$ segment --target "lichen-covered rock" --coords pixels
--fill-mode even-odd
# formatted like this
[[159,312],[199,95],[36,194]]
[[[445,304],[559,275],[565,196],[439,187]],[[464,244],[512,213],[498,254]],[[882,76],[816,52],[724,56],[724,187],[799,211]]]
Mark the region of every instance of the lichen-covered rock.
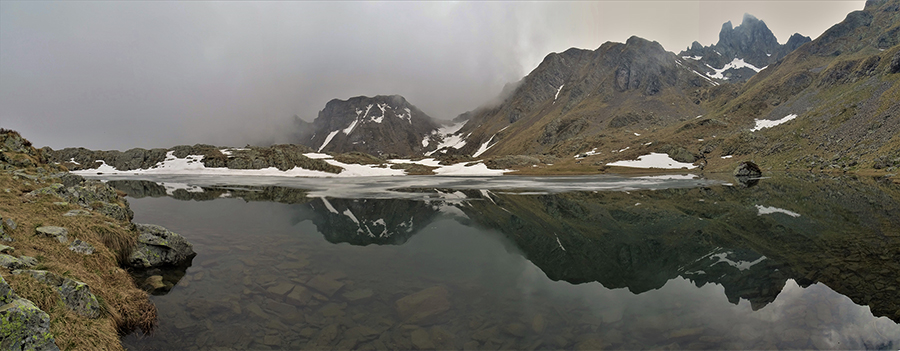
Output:
[[52,335],[49,331],[49,317],[46,313],[39,309],[30,301],[19,297],[1,275],[0,277],[0,349],[5,350],[59,350]]
[[0,274],[0,306],[10,303],[16,299],[19,298],[12,289],[2,276]]
[[28,268],[36,266],[37,262],[34,258],[26,256],[21,256],[17,258],[13,256],[5,254],[0,254],[0,266],[10,270],[14,270],[19,269]]
[[9,246],[1,244],[0,245],[0,253],[7,254],[11,253],[14,249],[14,247]]
[[80,240],[81,239],[76,239],[69,245],[68,249],[77,253],[88,255],[94,253],[95,249],[91,244]]
[[0,349],[7,350],[59,350],[54,338],[50,331],[50,320],[49,315],[35,306],[31,301],[19,298],[7,304],[0,306]]
[[6,225],[10,230],[14,230],[17,228],[17,224],[16,223],[13,219],[9,218],[8,217],[5,221]]
[[44,226],[36,228],[36,235],[46,236],[52,238],[57,239],[61,243],[68,243],[68,239],[67,237],[68,233],[67,229],[63,227],[53,226]]
[[[133,211],[127,206],[121,206],[117,204],[106,202],[99,202],[99,206],[95,209],[100,213],[109,217],[117,220],[129,222],[133,217]],[[122,201],[125,202],[124,198]]]
[[69,309],[82,316],[89,318],[98,318],[100,315],[100,304],[96,297],[91,291],[87,284],[68,278],[62,277],[52,272],[40,270],[15,270],[12,274],[26,274],[31,276],[41,282],[55,287],[63,302]]
[[189,259],[196,255],[192,248],[192,244],[188,242],[181,236],[168,230],[162,226],[147,224],[135,224],[136,227],[139,232],[138,242],[128,259],[128,264],[134,267],[141,268],[146,268],[170,265],[182,265]]

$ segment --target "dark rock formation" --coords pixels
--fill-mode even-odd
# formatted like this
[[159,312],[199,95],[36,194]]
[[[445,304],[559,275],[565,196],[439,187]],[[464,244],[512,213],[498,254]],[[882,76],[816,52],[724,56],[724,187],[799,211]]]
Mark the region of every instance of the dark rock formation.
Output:
[[422,154],[427,150],[422,141],[438,128],[438,124],[430,117],[399,95],[369,97],[361,96],[343,100],[336,99],[329,101],[313,122],[313,133],[310,138],[300,140],[301,143],[321,152],[334,152],[343,153],[357,151],[377,155],[395,154],[405,156]]
[[127,260],[127,264],[133,267],[140,268],[147,268],[163,266],[177,266],[189,264],[191,259],[196,255],[192,248],[193,246],[181,236],[168,230],[162,226],[147,224],[134,224],[140,234],[137,245]]
[[[737,58],[760,69],[776,62],[800,46],[812,40],[808,36],[803,36],[798,33],[793,34],[784,45],[779,44],[776,38],[764,22],[749,14],[745,14],[741,24],[734,28],[730,21],[723,24],[717,44],[705,47],[695,41],[691,47],[681,52],[678,56],[695,58],[701,63],[716,69],[722,69]],[[723,72],[724,78],[735,81],[744,81],[756,74],[755,70],[748,68],[730,68]]]

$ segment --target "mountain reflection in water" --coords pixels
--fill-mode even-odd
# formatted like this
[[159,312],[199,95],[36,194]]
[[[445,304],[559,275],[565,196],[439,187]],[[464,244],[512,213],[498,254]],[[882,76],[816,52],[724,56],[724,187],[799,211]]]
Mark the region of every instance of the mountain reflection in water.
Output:
[[[397,196],[328,197],[318,190],[273,186],[194,185],[111,179],[109,184],[129,194],[138,220],[163,224],[194,242],[198,255],[184,277],[168,295],[153,298],[161,312],[159,331],[149,336],[124,338],[131,349],[216,348],[221,330],[248,333],[228,347],[289,349],[306,348],[475,348],[479,349],[618,348],[756,348],[895,349],[900,343],[900,215],[900,189],[879,182],[806,175],[765,179],[749,189],[712,183],[647,190],[630,186],[619,191],[573,191],[473,189],[469,183],[407,186],[390,189]],[[433,301],[434,316],[412,321],[401,305],[411,297]],[[146,196],[200,201],[235,198],[247,201],[183,202]],[[310,296],[291,298],[298,290],[310,291]],[[216,297],[224,285],[235,293]],[[258,261],[277,259],[272,268]],[[287,307],[298,315],[278,314]],[[247,316],[266,321],[248,323]]]

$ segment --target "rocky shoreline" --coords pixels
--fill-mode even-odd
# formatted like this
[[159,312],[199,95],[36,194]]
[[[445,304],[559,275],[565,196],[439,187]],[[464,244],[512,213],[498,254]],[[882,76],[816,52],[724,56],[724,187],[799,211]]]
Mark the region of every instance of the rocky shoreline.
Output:
[[132,223],[133,214],[122,194],[104,183],[68,173],[66,169],[49,161],[45,152],[34,148],[16,132],[3,129],[0,133],[0,227],[0,319],[0,350],[123,349],[117,337],[134,329],[151,330],[155,322],[156,311],[145,292],[139,289],[125,269],[136,270],[189,264],[194,255],[191,244],[179,235],[158,226]]

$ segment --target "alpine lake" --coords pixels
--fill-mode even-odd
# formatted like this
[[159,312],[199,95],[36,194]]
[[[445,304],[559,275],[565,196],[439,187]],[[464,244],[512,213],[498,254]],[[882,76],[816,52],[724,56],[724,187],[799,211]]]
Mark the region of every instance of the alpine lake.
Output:
[[686,176],[460,177],[414,176],[386,178],[270,178],[195,176],[97,176],[125,193],[138,223],[156,223],[184,236],[197,252],[189,266],[133,273],[139,283],[162,275],[164,287],[147,287],[159,312],[158,326],[151,333],[126,335],[122,340],[128,350],[288,350],[311,349],[363,350],[724,349],[899,349],[900,338],[900,186],[870,178],[800,173],[782,174],[743,183]]

